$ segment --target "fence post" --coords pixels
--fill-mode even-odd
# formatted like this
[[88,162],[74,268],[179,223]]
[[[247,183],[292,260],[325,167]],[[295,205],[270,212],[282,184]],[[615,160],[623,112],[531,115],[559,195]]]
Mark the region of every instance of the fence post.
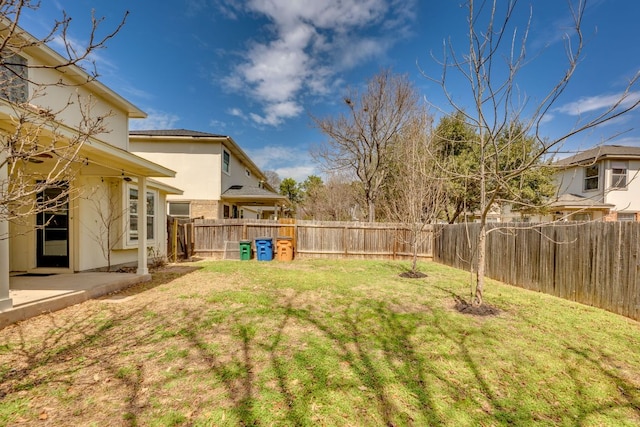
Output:
[[173,223],[172,234],[173,258],[173,262],[175,263],[177,262],[178,236],[178,219],[174,219]]

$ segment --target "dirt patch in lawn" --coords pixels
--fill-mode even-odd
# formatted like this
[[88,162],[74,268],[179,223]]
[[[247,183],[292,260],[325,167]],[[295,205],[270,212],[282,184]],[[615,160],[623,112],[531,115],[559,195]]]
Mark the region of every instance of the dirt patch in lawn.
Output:
[[428,277],[427,274],[417,271],[408,271],[401,273],[399,276],[403,278],[417,279],[424,278]]
[[457,296],[454,308],[459,312],[463,314],[471,315],[476,316],[496,316],[500,314],[500,310],[486,303],[479,305],[474,305]]

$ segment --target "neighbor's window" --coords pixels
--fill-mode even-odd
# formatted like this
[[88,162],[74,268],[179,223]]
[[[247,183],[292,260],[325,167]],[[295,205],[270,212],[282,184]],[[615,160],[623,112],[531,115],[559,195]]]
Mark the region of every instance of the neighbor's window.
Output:
[[175,217],[190,217],[190,202],[169,202],[169,215]]
[[16,54],[9,55],[0,57],[2,64],[0,67],[0,97],[14,103],[23,103],[28,101],[28,73],[27,60]]
[[632,212],[618,212],[617,216],[617,220],[620,221],[627,222],[631,222],[636,221],[636,213]]
[[612,188],[621,189],[626,189],[627,185],[627,162],[621,161],[614,161],[611,166],[612,170]]
[[586,191],[593,190],[597,190],[599,182],[599,164],[594,164],[596,165],[586,166],[585,171],[584,190]]
[[230,218],[230,206],[228,205],[224,205],[223,210],[223,218]]
[[225,150],[223,150],[223,171],[228,174],[230,173],[230,153]]
[[[139,196],[137,188],[130,187],[128,193],[129,217],[129,241],[138,241],[138,236],[139,224],[143,221],[139,221],[138,202],[138,198]],[[154,192],[148,190],[146,197],[146,221],[145,221],[147,229],[147,239],[150,240],[154,239],[156,208],[155,206],[156,196]]]

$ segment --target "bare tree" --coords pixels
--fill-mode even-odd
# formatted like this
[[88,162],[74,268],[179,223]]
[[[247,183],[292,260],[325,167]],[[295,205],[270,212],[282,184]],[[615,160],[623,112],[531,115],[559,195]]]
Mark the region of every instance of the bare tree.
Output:
[[[34,214],[51,211],[65,206],[73,195],[67,184],[72,181],[82,163],[79,154],[82,145],[91,138],[107,131],[104,120],[110,113],[97,114],[93,111],[94,100],[77,94],[63,101],[61,106],[51,107],[52,98],[48,93],[61,87],[77,88],[98,78],[92,54],[102,47],[124,26],[126,14],[114,30],[102,37],[97,37],[97,30],[103,19],[91,18],[92,25],[86,45],[80,47],[69,40],[68,33],[72,19],[63,12],[61,19],[53,21],[50,32],[44,38],[36,38],[19,28],[19,22],[26,9],[38,10],[40,2],[29,0],[11,0],[0,2],[0,103],[10,110],[9,124],[0,134],[0,221],[19,222],[29,222]],[[38,48],[49,49],[46,45],[55,39],[64,46],[60,54],[61,60],[54,63],[40,63],[29,60],[29,53]],[[84,72],[81,79],[49,79],[33,78],[34,74],[42,75],[43,70],[67,72],[71,67],[80,67]],[[74,108],[80,116],[78,123],[65,122],[60,116],[69,108]],[[43,191],[54,187],[63,189],[53,197],[43,197]],[[0,239],[8,238],[3,234]]]
[[408,244],[412,251],[412,263],[411,272],[414,276],[419,274],[417,270],[418,249],[424,244],[423,231],[429,225],[435,224],[444,206],[445,182],[442,176],[435,173],[437,169],[432,158],[429,154],[430,146],[433,145],[432,117],[425,112],[421,115],[416,115],[413,121],[402,129],[390,153],[391,172],[385,188],[384,209],[389,220],[402,223],[406,228],[408,235],[398,235]]
[[120,188],[116,181],[108,180],[105,185],[98,186],[84,196],[92,207],[95,214],[95,223],[85,228],[90,236],[100,247],[102,253],[107,263],[107,271],[111,271],[111,256],[115,248],[120,244],[126,233],[126,228],[119,225],[127,216],[128,212],[126,208],[123,209],[120,203],[121,198],[120,193]]
[[312,154],[327,170],[336,171],[347,170],[353,172],[361,182],[367,204],[369,221],[375,221],[375,204],[387,175],[386,159],[388,151],[399,133],[415,113],[419,100],[416,91],[406,75],[394,75],[389,69],[381,71],[369,80],[365,92],[361,93],[354,89],[350,90],[344,101],[349,113],[327,118],[313,118],[317,127],[328,137],[328,141]]
[[[459,114],[474,128],[476,135],[474,141],[478,164],[473,173],[465,178],[477,185],[479,197],[478,204],[480,231],[476,244],[474,305],[482,305],[484,292],[487,227],[487,216],[493,208],[502,204],[532,206],[530,202],[514,183],[521,181],[529,174],[539,169],[548,167],[548,161],[567,139],[608,122],[634,109],[640,101],[633,97],[631,89],[636,86],[638,75],[631,79],[622,95],[603,111],[590,116],[583,116],[576,125],[559,137],[547,138],[542,135],[541,128],[549,112],[563,94],[583,56],[582,22],[586,1],[581,0],[574,4],[569,1],[569,11],[572,19],[573,33],[565,38],[567,65],[562,75],[538,103],[518,91],[517,77],[528,61],[525,48],[531,19],[522,32],[512,26],[518,1],[479,1],[469,0],[466,5],[468,9],[468,52],[457,54],[451,42],[446,46],[441,77],[437,79],[453,111],[452,115]],[[466,109],[456,101],[463,87],[471,97],[473,105]],[[455,82],[456,96],[455,100],[449,86],[451,70],[465,81],[464,85]],[[523,150],[521,145],[533,140],[534,144],[531,150]]]
[[279,189],[282,181],[280,177],[276,171],[270,170],[266,170],[265,172],[264,170],[264,175],[268,184],[274,189]]

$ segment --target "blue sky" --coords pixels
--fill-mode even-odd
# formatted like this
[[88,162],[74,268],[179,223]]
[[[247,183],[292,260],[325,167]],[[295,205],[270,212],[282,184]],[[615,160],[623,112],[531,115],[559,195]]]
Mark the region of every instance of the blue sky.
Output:
[[[148,113],[147,120],[131,120],[132,129],[183,128],[231,136],[263,170],[275,170],[281,178],[292,177],[299,181],[319,172],[309,153],[309,147],[324,140],[324,136],[313,128],[310,115],[322,117],[343,111],[342,99],[347,87],[358,87],[383,67],[391,67],[394,72],[408,74],[423,97],[437,108],[450,112],[439,86],[422,75],[439,76],[442,71],[432,56],[441,57],[445,39],[461,54],[467,46],[466,12],[462,0],[299,0],[138,0],[130,1],[108,0],[45,1],[39,10],[24,15],[19,25],[39,37],[64,10],[73,18],[70,35],[75,44],[85,42],[93,8],[97,17],[104,17],[103,29],[113,29],[128,9],[130,13],[121,32],[94,56],[101,81]],[[598,113],[624,90],[627,83],[640,69],[640,35],[637,30],[640,2],[633,0],[599,0],[588,2],[583,24],[586,45],[584,57],[564,96],[555,105],[546,120],[544,132],[553,138],[586,114]],[[569,9],[565,0],[520,0],[515,22],[520,37],[531,12],[532,16],[527,45],[528,62],[517,84],[532,104],[557,82],[566,66],[564,36],[571,33]],[[596,130],[570,140],[566,150],[585,149],[614,136],[608,143],[640,146],[640,132],[631,128],[637,125],[639,113],[634,112]],[[469,102],[469,88],[453,76],[448,87],[457,101],[464,105]],[[638,97],[634,90],[629,99]]]

